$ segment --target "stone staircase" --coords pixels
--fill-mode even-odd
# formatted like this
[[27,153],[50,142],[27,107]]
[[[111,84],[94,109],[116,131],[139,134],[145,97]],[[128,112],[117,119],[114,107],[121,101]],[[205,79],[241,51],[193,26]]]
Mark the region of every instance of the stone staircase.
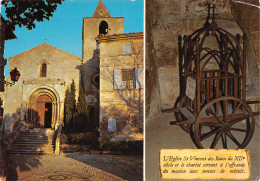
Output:
[[25,132],[20,132],[19,136],[16,138],[9,150],[10,155],[11,154],[26,154],[30,155],[37,154],[53,154],[55,146],[55,142],[56,138],[55,131],[50,129],[35,128],[35,129]]

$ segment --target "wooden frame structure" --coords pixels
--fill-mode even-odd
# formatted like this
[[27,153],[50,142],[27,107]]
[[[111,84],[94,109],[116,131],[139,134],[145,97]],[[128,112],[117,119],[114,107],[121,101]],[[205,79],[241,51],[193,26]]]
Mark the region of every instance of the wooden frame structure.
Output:
[[[233,36],[231,33],[217,26],[215,19],[215,5],[212,6],[213,14],[210,23],[210,5],[206,22],[203,27],[199,29],[190,35],[178,38],[179,46],[179,62],[180,84],[180,95],[175,104],[174,109],[162,110],[165,112],[175,112],[176,121],[170,123],[174,125],[180,125],[191,137],[195,145],[199,148],[245,148],[248,144],[253,136],[255,124],[254,116],[260,112],[253,112],[246,101],[246,53],[245,34],[242,39],[239,35]],[[252,103],[259,103],[258,100]]]

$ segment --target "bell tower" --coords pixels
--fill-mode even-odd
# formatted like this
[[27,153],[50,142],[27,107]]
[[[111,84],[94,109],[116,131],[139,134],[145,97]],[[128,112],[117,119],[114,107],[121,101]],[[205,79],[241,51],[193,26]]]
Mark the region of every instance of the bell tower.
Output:
[[124,33],[124,27],[123,22],[124,18],[122,17],[112,17],[102,1],[103,0],[100,0],[93,15],[93,17],[85,17],[83,20],[83,61],[85,62],[90,60],[93,56],[93,52],[97,47],[97,45],[95,39],[99,34],[111,34]]
[[[103,35],[118,34],[124,33],[124,27],[123,23],[124,19],[123,17],[112,17],[102,1],[103,0],[99,0],[98,4],[94,13],[92,17],[87,17],[83,18],[83,34],[82,32],[83,46],[82,54],[83,60],[83,68],[81,74],[81,79],[84,90],[88,100],[89,110],[92,110],[92,115],[94,121],[94,118],[98,125],[99,117],[99,71],[100,53],[99,49],[98,44],[95,39],[98,35],[103,34]],[[95,113],[93,116],[93,109]],[[90,122],[94,122],[91,119]]]

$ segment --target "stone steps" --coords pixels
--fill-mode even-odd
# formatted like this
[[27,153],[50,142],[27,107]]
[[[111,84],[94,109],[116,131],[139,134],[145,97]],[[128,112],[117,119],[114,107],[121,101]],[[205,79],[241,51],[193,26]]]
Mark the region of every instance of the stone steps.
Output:
[[36,128],[38,129],[34,129],[27,132],[21,132],[19,136],[16,139],[9,150],[8,150],[10,154],[21,154],[36,155],[49,154],[53,154],[55,144],[56,134],[55,136],[55,131],[50,129],[42,129]]
[[11,151],[10,149],[10,152],[35,152],[42,151],[46,152],[47,150],[48,154],[50,151],[52,154],[53,150],[53,147],[45,148],[47,147],[41,148],[32,148],[34,147],[30,148],[27,147],[26,149],[22,148],[11,148],[14,150]]
[[55,143],[51,143],[47,142],[46,143],[32,142],[16,142],[18,143],[14,143],[13,142],[12,147],[16,146],[20,146],[21,148],[21,146],[28,147],[32,146],[35,147],[40,147],[48,145],[55,145]]
[[22,133],[24,134],[20,136],[23,137],[35,137],[35,136],[43,138],[41,137],[45,137],[52,136],[55,134],[51,133],[53,134],[48,133],[50,134],[44,134],[40,133],[42,134],[30,133]]
[[10,154],[27,155],[40,155],[53,154],[51,153],[46,153],[46,151],[9,151]]

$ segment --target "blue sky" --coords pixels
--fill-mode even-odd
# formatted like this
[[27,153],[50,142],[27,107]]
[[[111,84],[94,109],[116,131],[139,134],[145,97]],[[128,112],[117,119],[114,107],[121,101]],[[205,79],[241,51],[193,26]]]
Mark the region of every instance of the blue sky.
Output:
[[[83,17],[92,17],[97,5],[100,0],[66,0],[60,5],[59,5],[54,13],[53,17],[51,17],[49,21],[39,22],[36,23],[36,28],[32,30],[28,30],[24,27],[19,28],[17,25],[15,32],[17,39],[13,40],[9,40],[5,42],[5,59],[16,55],[34,47],[44,42],[44,39],[47,38],[47,43],[52,45],[58,48],[81,57],[82,57],[82,25]],[[125,33],[134,32],[143,32],[143,0],[102,0],[112,17],[124,17],[124,29]],[[7,77],[9,73],[8,64],[5,69],[5,76]],[[4,13],[4,9],[1,9],[1,14],[5,17]]]

